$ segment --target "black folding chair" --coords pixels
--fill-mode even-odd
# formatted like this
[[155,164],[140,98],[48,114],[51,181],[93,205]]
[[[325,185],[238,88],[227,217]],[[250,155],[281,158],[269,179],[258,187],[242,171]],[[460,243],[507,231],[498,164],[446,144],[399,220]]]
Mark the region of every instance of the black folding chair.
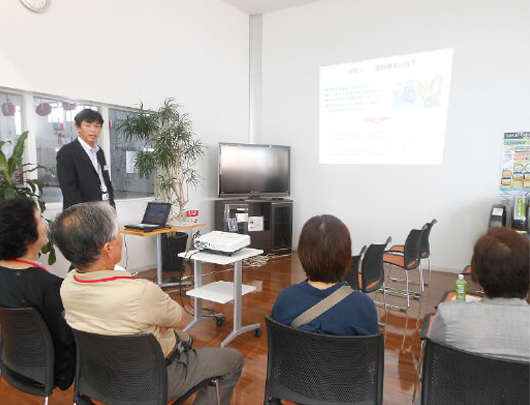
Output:
[[420,260],[425,260],[426,258],[428,262],[429,280],[427,283],[424,279],[424,285],[429,286],[432,281],[432,276],[430,256],[431,252],[430,251],[430,234],[433,226],[437,223],[437,219],[433,219],[432,221],[425,224],[425,229],[422,234],[420,241],[419,247],[420,253]]
[[48,405],[48,398],[54,390],[54,348],[50,331],[38,311],[33,308],[0,308],[1,339],[0,344],[0,379],[2,375],[6,381],[18,390],[34,395],[45,397],[44,403]]
[[[77,350],[77,357],[76,380],[74,392],[74,401],[78,401],[81,394],[110,405],[167,405],[167,377],[166,362],[158,342],[152,334],[108,336],[83,332],[73,329]],[[215,383],[217,387],[217,401],[220,405],[219,384],[219,378],[210,378],[200,383],[174,402],[173,405],[180,405],[192,394],[205,384]]]
[[[422,235],[426,228],[425,224],[420,230],[416,229],[412,229],[408,235],[404,245],[395,245],[384,254],[384,262],[393,266],[405,270],[405,279],[399,279],[388,277],[393,282],[406,282],[406,289],[400,289],[386,286],[385,290],[389,294],[407,297],[407,307],[393,307],[406,311],[410,306],[410,298],[419,299],[422,293],[424,288],[420,254],[420,242]],[[419,282],[417,283],[420,287],[420,291],[412,291],[410,288],[409,271],[417,269],[419,274]]]
[[[345,276],[345,280],[355,289],[359,289],[365,293],[369,293],[379,291],[383,292],[383,302],[373,301],[377,304],[383,304],[386,319],[386,300],[385,279],[383,257],[385,253],[385,249],[392,240],[390,236],[383,244],[372,244],[368,247],[364,246],[359,256],[354,256],[350,270]],[[386,322],[380,324],[380,326],[385,326]],[[360,259],[355,260],[356,257]]]
[[333,336],[314,333],[292,328],[265,317],[268,335],[268,352],[267,373],[264,405],[279,403],[280,398],[308,405],[359,404],[382,404],[383,389],[384,349],[383,335],[359,336]]
[[530,364],[527,362],[501,359],[469,352],[434,342],[427,338],[425,348],[422,376],[421,404],[444,405],[478,404],[482,405],[525,404],[530,403],[529,389],[530,385],[529,376]]

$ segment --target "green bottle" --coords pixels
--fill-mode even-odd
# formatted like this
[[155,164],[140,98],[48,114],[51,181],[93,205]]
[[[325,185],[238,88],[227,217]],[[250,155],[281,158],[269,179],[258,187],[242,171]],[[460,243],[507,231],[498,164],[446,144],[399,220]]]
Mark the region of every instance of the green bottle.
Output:
[[456,282],[456,288],[455,292],[456,292],[455,300],[459,300],[466,301],[466,286],[467,282],[464,279],[464,275],[460,273]]

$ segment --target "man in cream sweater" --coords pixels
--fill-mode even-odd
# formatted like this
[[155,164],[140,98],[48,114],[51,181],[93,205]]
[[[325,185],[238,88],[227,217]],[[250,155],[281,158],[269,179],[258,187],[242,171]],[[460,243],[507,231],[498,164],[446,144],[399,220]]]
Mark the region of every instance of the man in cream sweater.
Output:
[[[74,205],[61,213],[52,225],[53,239],[62,253],[76,268],[66,276],[61,288],[61,296],[65,310],[66,321],[72,328],[82,331],[106,335],[115,335],[152,333],[158,341],[168,364],[168,400],[174,400],[200,382],[210,377],[222,376],[220,386],[222,405],[229,405],[233,389],[239,378],[244,364],[243,356],[236,350],[229,348],[204,348],[182,351],[177,333],[182,316],[182,308],[156,285],[147,280],[135,279],[128,272],[112,270],[121,259],[122,241],[115,210],[108,204],[101,201]],[[199,391],[194,405],[216,404],[215,387],[205,387]]]

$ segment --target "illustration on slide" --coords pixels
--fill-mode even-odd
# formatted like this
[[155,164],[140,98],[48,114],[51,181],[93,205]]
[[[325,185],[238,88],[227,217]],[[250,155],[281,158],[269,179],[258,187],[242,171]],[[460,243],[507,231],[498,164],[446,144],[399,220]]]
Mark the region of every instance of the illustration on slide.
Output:
[[421,80],[415,79],[400,83],[397,84],[397,88],[394,93],[394,109],[415,108],[434,108],[440,106],[440,97],[442,92],[443,76],[444,75],[438,74],[429,82],[428,80]]

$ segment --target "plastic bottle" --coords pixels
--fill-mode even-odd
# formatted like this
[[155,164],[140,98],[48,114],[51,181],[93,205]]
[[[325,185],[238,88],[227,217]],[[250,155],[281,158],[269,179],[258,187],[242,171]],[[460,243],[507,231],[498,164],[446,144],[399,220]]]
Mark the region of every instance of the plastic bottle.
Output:
[[461,274],[460,273],[456,282],[456,288],[455,292],[456,292],[455,300],[459,300],[466,301],[466,287],[467,283],[464,279],[464,275]]

